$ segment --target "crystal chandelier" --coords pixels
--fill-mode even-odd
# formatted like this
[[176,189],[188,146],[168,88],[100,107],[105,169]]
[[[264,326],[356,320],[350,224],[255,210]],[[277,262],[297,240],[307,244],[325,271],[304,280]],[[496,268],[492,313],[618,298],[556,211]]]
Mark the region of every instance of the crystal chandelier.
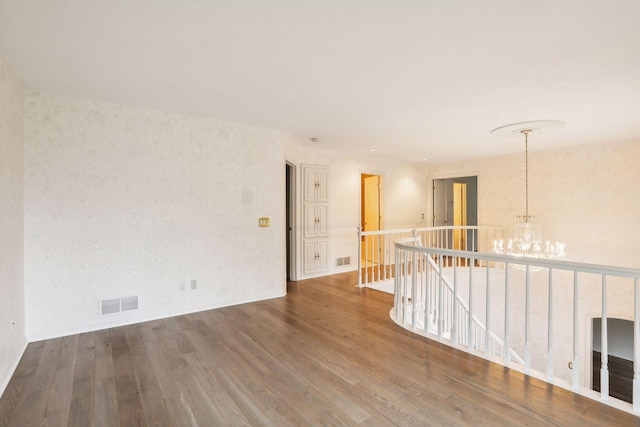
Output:
[[551,259],[563,258],[566,254],[564,244],[560,242],[553,243],[547,240],[543,243],[540,225],[535,222],[535,217],[529,214],[528,173],[528,136],[531,132],[563,125],[564,122],[547,120],[515,123],[497,128],[491,131],[492,134],[510,135],[517,133],[525,135],[525,214],[517,217],[512,238],[507,243],[503,240],[494,240],[492,250],[496,254],[504,254],[516,257],[527,257]]

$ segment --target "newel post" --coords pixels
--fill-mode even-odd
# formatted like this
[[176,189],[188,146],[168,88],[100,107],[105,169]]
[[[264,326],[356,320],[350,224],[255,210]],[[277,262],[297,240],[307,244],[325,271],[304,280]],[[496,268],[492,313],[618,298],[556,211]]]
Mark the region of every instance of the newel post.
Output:
[[358,240],[357,249],[358,259],[357,257],[358,273],[358,287],[362,287],[362,268],[361,264],[362,256],[361,252],[362,244],[362,227],[359,225],[357,228]]

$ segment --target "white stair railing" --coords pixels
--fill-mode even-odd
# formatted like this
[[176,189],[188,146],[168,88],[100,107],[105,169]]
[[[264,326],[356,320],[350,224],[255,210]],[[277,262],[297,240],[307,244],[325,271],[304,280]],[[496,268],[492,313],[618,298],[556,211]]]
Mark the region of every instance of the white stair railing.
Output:
[[446,226],[431,227],[367,231],[358,228],[358,286],[363,287],[378,284],[390,283],[393,279],[394,252],[393,245],[396,241],[412,237],[419,237],[425,246],[439,248],[464,250],[485,252],[490,251],[492,242],[505,239],[503,228],[490,226],[466,226],[462,227]]
[[[517,370],[636,415],[640,415],[640,269],[635,269],[525,257],[515,258],[505,255],[419,246],[416,237],[394,243],[394,305],[390,313],[392,319],[402,327]],[[633,398],[630,404],[609,395],[609,384],[607,323],[612,314],[631,317],[634,323]],[[594,316],[601,318],[601,364],[596,369],[600,378],[600,392],[591,390],[591,320]],[[467,294],[467,304],[459,304],[457,296],[464,290]],[[483,319],[485,328],[480,332],[473,319]],[[461,280],[461,270],[468,274],[468,282]],[[452,280],[444,273],[445,267],[454,274]],[[524,355],[524,360],[517,358],[513,351]],[[501,349],[497,351],[498,341],[493,338],[501,339]],[[499,336],[492,336],[492,331],[500,331]]]
[[[417,282],[424,282],[429,284],[424,293],[421,287],[416,287],[417,293],[410,293],[402,286],[394,290],[396,298],[411,300],[410,309],[427,315],[417,317],[414,325],[413,318],[408,321],[414,328],[425,330],[425,319],[427,323],[428,331],[450,340],[453,344],[467,347],[471,341],[471,347],[488,355],[502,357],[504,349],[504,343],[497,335],[487,329],[477,316],[470,314],[468,305],[455,290],[456,282],[452,284],[442,265],[443,258],[439,257],[439,264],[431,257],[421,254],[417,258],[415,276],[413,270],[408,273],[407,278],[412,280],[417,277]],[[396,242],[412,245],[422,246],[422,239],[419,235],[401,239]],[[514,350],[510,349],[511,359],[523,366],[524,362]],[[454,278],[457,273],[458,268],[457,263],[453,265]],[[406,271],[410,266],[401,266],[401,270]],[[430,274],[430,279],[426,279],[424,274]],[[482,339],[488,334],[489,340]],[[426,268],[427,262],[431,268]]]

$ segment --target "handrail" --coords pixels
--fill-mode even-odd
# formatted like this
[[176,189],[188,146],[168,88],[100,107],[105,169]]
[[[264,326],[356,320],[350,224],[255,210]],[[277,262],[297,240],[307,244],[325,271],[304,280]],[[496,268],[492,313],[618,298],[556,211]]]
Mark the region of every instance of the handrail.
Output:
[[[394,243],[394,271],[395,295],[391,318],[405,328],[513,368],[546,381],[640,416],[640,269],[526,257],[516,258],[511,256],[480,252],[421,246],[406,240]],[[634,318],[633,403],[629,404],[609,395],[609,386],[607,320],[615,303],[615,314]],[[455,305],[451,308],[455,314],[448,313],[444,300],[449,289],[458,297],[462,286],[467,286],[468,296],[475,301],[467,305],[471,319],[475,317],[474,309],[482,311],[482,306],[476,298],[484,299],[484,313],[486,329],[484,354],[479,354],[471,340],[443,334],[442,326],[449,317],[452,322],[458,322]],[[601,340],[600,393],[591,390],[590,357],[591,337],[584,333],[585,328],[590,332],[590,319],[596,304],[600,307],[601,325]],[[488,348],[493,331],[502,330],[503,355],[490,354]],[[461,286],[457,268],[458,263],[469,266],[469,282]],[[570,371],[554,372],[558,360],[571,360]],[[444,260],[453,266],[453,283],[449,283],[443,271]],[[524,353],[523,366],[511,365],[511,361],[518,361],[511,352],[515,349]],[[633,312],[620,312],[630,301],[633,292]],[[431,318],[437,319],[435,331],[428,327]],[[420,331],[418,318],[424,316],[424,329]],[[418,260],[423,256],[430,260],[425,264]],[[546,323],[547,337],[541,339]],[[554,309],[564,303],[565,310]],[[503,302],[494,306],[501,297]],[[532,338],[535,328],[537,339]],[[609,292],[611,286],[616,292]]]
[[[629,278],[636,278],[640,277],[640,269],[586,263],[530,257],[514,257],[506,255],[501,255],[489,253],[482,253],[482,259],[488,261],[493,261],[499,263],[519,264],[525,266],[547,268],[570,271],[579,271],[585,273],[612,275]],[[433,249],[437,249],[437,253],[446,256],[454,256],[460,258],[467,258],[469,254],[472,257],[478,258],[478,253],[474,252],[457,250],[432,248],[425,248],[431,253],[436,253]],[[405,249],[417,247],[400,243],[398,246]]]

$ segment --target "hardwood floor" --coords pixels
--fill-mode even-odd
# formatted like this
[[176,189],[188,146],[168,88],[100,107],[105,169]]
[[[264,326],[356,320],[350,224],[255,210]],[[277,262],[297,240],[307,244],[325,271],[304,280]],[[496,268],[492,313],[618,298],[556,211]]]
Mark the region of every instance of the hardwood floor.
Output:
[[286,297],[28,344],[29,345],[0,402],[0,425],[95,426],[176,426],[389,425],[542,425],[619,426],[640,424],[638,418],[406,331],[394,324],[389,317],[393,296],[378,291],[356,288],[355,272],[291,283]]

